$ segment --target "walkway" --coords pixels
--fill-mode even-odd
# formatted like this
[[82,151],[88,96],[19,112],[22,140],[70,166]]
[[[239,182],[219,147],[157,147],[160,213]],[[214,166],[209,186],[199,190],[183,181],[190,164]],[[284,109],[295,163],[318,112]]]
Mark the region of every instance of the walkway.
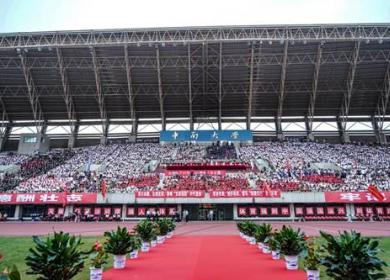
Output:
[[270,255],[262,254],[257,247],[249,244],[237,235],[233,236],[207,236],[175,236],[164,244],[157,246],[147,253],[142,253],[137,260],[127,260],[127,267],[123,270],[117,270],[111,269],[104,273],[104,280],[200,280],[237,280],[241,279],[252,280],[264,279],[281,280],[302,280],[306,277],[304,271],[287,271],[282,260],[276,261],[272,260]]

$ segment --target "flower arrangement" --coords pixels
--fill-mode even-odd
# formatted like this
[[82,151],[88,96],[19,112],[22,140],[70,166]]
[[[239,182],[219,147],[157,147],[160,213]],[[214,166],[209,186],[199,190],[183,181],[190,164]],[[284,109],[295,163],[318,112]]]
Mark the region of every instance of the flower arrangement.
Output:
[[91,267],[96,268],[103,268],[101,267],[105,264],[107,264],[107,260],[108,256],[106,252],[105,252],[102,244],[98,241],[96,241],[93,246],[92,248],[92,252],[90,255],[90,259]]

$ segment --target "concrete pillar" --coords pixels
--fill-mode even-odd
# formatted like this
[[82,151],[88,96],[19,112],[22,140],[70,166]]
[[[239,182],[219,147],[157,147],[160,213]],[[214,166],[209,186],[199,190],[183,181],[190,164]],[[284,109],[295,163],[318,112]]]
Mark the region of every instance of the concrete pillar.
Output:
[[73,213],[74,206],[72,205],[66,205],[64,213],[64,217],[68,216],[72,213]]
[[295,219],[295,210],[294,205],[292,202],[289,206],[290,210],[290,217],[292,220],[293,222]]
[[121,217],[123,222],[126,218],[126,212],[127,208],[125,204],[123,204],[122,207],[122,212]]
[[21,207],[23,206],[19,205],[16,205],[15,208],[14,217],[12,217],[16,220],[19,220],[22,214],[22,210]]
[[238,208],[237,204],[234,204],[233,207],[233,220],[238,220]]
[[76,144],[77,137],[79,128],[79,124],[77,122],[77,125],[76,123],[72,132],[69,137],[68,142],[68,148],[74,148]]
[[279,133],[278,131],[277,136],[277,140],[280,141],[284,141],[285,138],[283,133]]
[[341,143],[350,143],[350,139],[349,135],[347,131],[345,131],[340,119],[337,119],[337,124],[339,132],[340,139]]
[[0,136],[0,151],[3,151],[5,146],[6,141],[7,141],[11,130],[11,126],[8,124],[5,128],[5,129],[4,133]]
[[375,118],[372,118],[372,123],[376,138],[376,143],[382,145],[386,145],[387,143],[386,135],[384,133],[380,128],[378,125],[378,123]]
[[355,213],[354,204],[347,204],[346,207],[346,213],[347,217],[351,217],[353,220],[355,217]]

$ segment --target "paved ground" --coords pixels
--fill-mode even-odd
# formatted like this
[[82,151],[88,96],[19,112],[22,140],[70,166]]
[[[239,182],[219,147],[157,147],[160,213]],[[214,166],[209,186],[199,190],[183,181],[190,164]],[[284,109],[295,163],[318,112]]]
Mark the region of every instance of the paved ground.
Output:
[[[0,236],[21,236],[44,235],[54,231],[65,231],[73,234],[89,236],[95,236],[100,235],[105,231],[113,229],[119,225],[126,226],[130,228],[134,226],[136,222],[90,222],[86,223],[60,222],[0,222]],[[293,223],[279,222],[272,222],[273,226],[278,228],[285,224],[289,224],[295,227],[300,227],[308,236],[317,236],[321,230],[334,234],[344,230],[356,230],[368,236],[390,236],[390,222],[355,222],[351,223],[347,222],[297,222]],[[180,223],[177,228],[176,234],[185,236],[190,235],[231,235],[238,234],[236,227],[236,222],[231,221],[221,222],[203,222],[198,222]]]

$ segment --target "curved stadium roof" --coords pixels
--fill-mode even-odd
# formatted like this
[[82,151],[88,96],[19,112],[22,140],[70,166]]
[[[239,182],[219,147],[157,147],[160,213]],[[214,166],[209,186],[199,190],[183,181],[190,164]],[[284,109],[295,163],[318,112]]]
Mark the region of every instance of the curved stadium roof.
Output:
[[345,117],[352,115],[384,116],[389,111],[390,77],[390,24],[354,25],[193,27],[187,28],[64,31],[55,32],[0,34],[0,111],[11,120],[43,120],[128,118],[229,117],[245,116],[249,118],[270,116],[279,119],[284,116],[336,116]]

